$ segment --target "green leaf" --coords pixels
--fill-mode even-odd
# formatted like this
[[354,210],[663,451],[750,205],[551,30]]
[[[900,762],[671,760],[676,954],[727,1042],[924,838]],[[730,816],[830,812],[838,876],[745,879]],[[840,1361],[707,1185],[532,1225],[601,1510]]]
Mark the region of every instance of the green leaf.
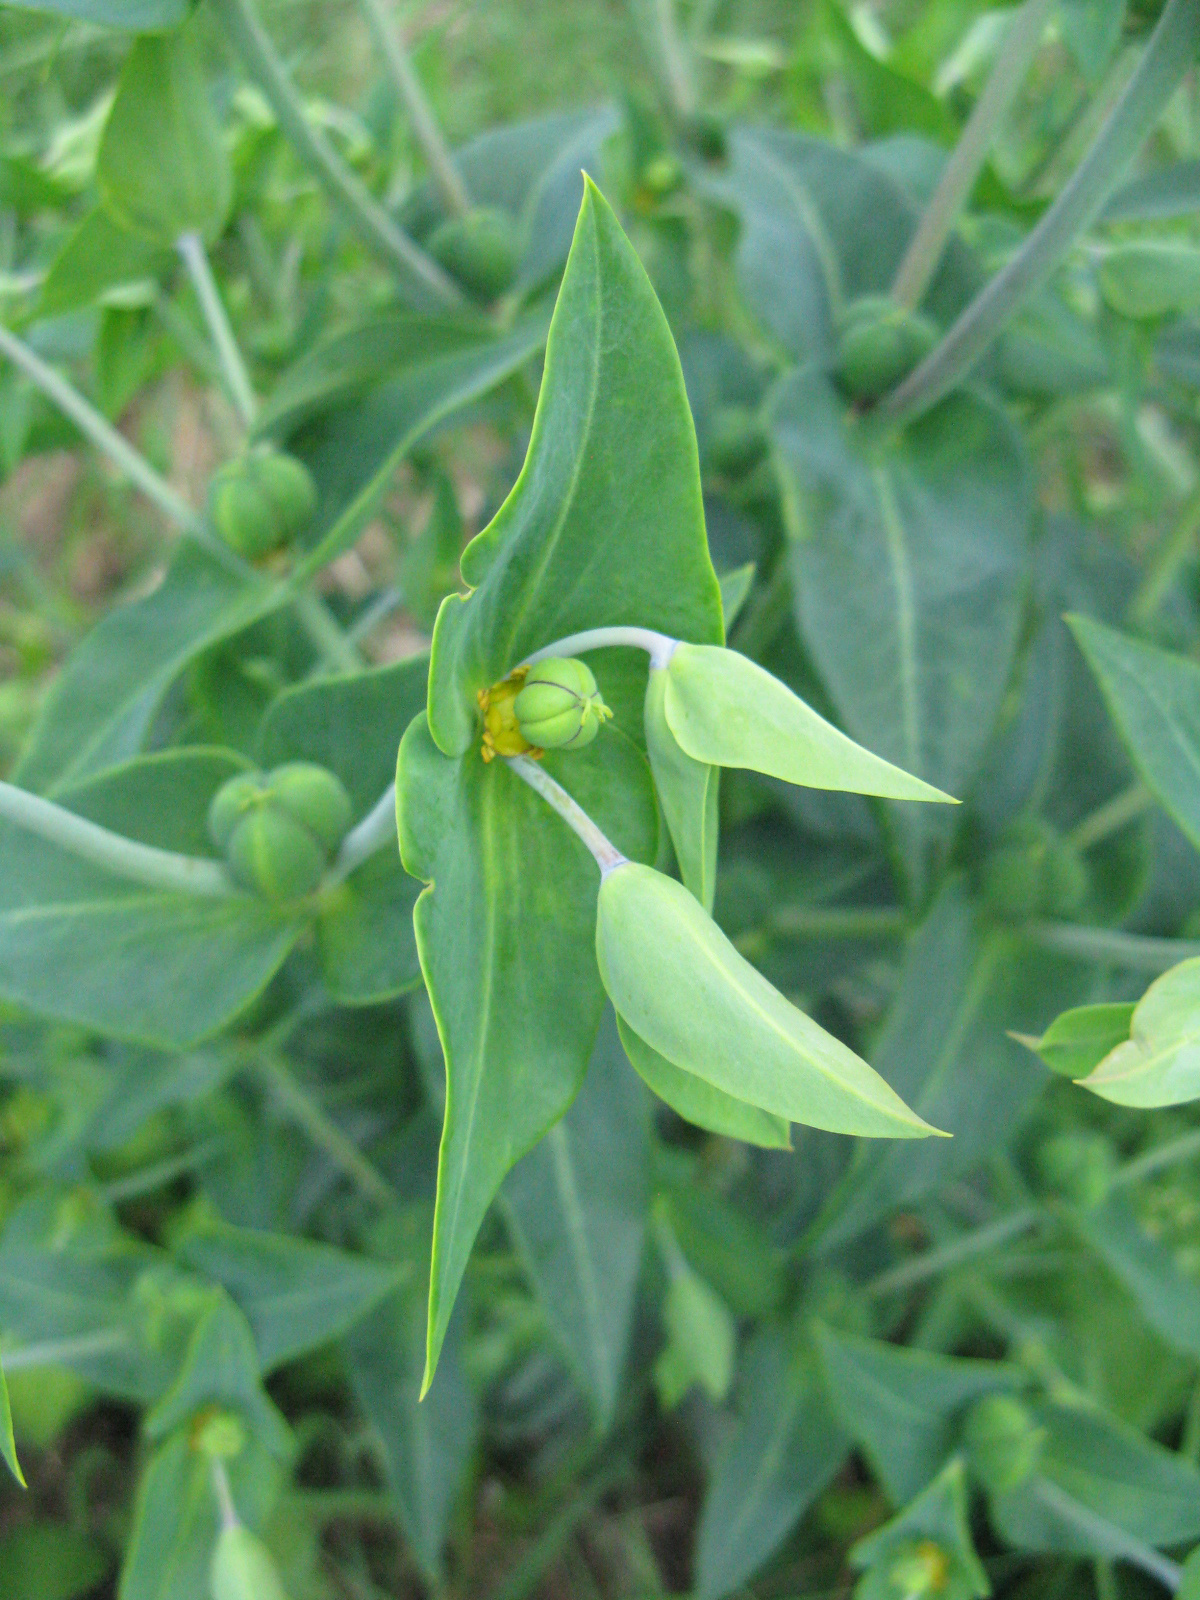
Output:
[[109,291],[156,277],[169,257],[162,247],[121,226],[102,205],[89,211],[69,234],[52,259],[38,299],[38,312],[45,316],[54,316],[89,305]]
[[916,1498],[888,1523],[852,1547],[849,1559],[854,1566],[868,1571],[855,1590],[855,1600],[895,1600],[912,1590],[902,1579],[904,1558],[925,1556],[930,1566],[928,1544],[934,1545],[933,1557],[941,1569],[929,1587],[947,1600],[981,1600],[991,1593],[991,1586],[972,1543],[969,1525],[969,1502],[965,1471],[961,1458],[954,1458]]
[[188,1234],[176,1246],[176,1255],[195,1271],[222,1284],[244,1313],[254,1333],[261,1369],[266,1372],[341,1335],[396,1285],[397,1270],[370,1259],[301,1238],[213,1224]]
[[706,1280],[689,1265],[676,1248],[668,1258],[669,1276],[663,1308],[663,1319],[667,1340],[654,1365],[653,1375],[660,1402],[666,1409],[673,1409],[697,1384],[712,1402],[724,1401],[732,1382],[737,1338],[736,1324],[728,1307]]
[[[447,1099],[439,1168],[430,1299],[429,1369],[430,1377],[474,1236],[504,1175],[563,1115],[582,1083],[600,1021],[604,1001],[593,952],[596,868],[586,848],[501,759],[485,765],[477,747],[454,761],[440,753],[422,716],[412,723],[401,745],[397,776],[400,843],[405,869],[432,885],[418,899],[415,915],[417,945],[446,1061]],[[635,748],[611,729],[581,753],[549,753],[543,763],[603,829],[634,857],[654,856],[657,828],[648,769]]]
[[858,1441],[893,1504],[901,1507],[933,1480],[954,1447],[962,1411],[981,1395],[1016,1390],[1021,1384],[1021,1374],[996,1362],[961,1360],[843,1333],[817,1324],[816,1340],[832,1402],[843,1428]]
[[145,32],[175,28],[187,17],[187,0],[5,0],[16,9],[39,11],[105,27],[140,32]]
[[863,44],[838,0],[826,0],[824,16],[832,44],[844,67],[868,132],[877,136],[893,133],[909,135],[920,133],[943,144],[953,144],[959,130],[949,110],[933,92],[875,56]]
[[1200,210],[1200,160],[1181,160],[1156,167],[1134,178],[1117,190],[1105,206],[1101,219],[1105,222],[1150,221],[1189,215]]
[[476,693],[502,678],[534,650],[580,629],[629,624],[719,644],[722,638],[719,590],[707,551],[696,445],[677,353],[647,276],[606,201],[589,184],[551,325],[543,380],[528,453],[518,482],[490,525],[466,548],[460,566],[471,595],[447,597],[438,616],[431,661],[429,716],[433,740],[448,754],[462,754],[476,734]]
[[860,747],[815,712],[781,682],[756,663],[734,651],[717,647],[681,643],[675,648],[666,671],[665,717],[681,748],[695,760],[725,767],[749,768],[797,785],[908,800],[949,801],[950,797]]
[[1074,615],[1066,618],[1099,684],[1117,728],[1145,782],[1190,840],[1200,849],[1200,666],[1184,658],[1130,638],[1090,618]]
[[196,232],[209,243],[221,233],[232,202],[232,170],[214,113],[191,29],[165,35],[139,37],[126,59],[97,156],[96,180],[104,204],[121,225],[160,245],[171,247],[186,232]]
[[17,1457],[8,1391],[2,1370],[0,1370],[0,1455],[22,1488],[27,1486]]
[[766,1148],[791,1149],[790,1124],[786,1118],[774,1115],[717,1088],[692,1072],[677,1066],[646,1043],[621,1016],[616,1019],[621,1043],[632,1065],[653,1093],[689,1122],[708,1131]]
[[506,1220],[550,1327],[603,1429],[611,1423],[623,1373],[631,1330],[648,1203],[649,1140],[643,1093],[623,1058],[611,1013],[606,1014],[580,1095],[566,1115],[508,1176],[500,1196]]
[[1122,1196],[1113,1194],[1098,1205],[1071,1213],[1072,1227],[1134,1297],[1144,1318],[1168,1344],[1187,1354],[1200,1357],[1200,1284],[1181,1269],[1172,1253],[1143,1228]]
[[1021,1038],[1022,1042],[1037,1053],[1050,1070],[1060,1075],[1076,1079],[1084,1078],[1112,1051],[1129,1039],[1135,1007],[1133,1003],[1115,1002],[1075,1007],[1059,1016],[1039,1039]]
[[718,1600],[741,1588],[763,1565],[837,1473],[850,1448],[825,1398],[823,1387],[808,1361],[790,1352],[780,1331],[765,1327],[747,1348],[738,1381],[737,1420],[712,1473],[698,1523],[695,1565],[695,1600]]
[[1141,239],[1110,247],[1100,254],[1097,271],[1101,292],[1107,304],[1121,316],[1138,319],[1156,318],[1171,313],[1186,313],[1200,308],[1200,249],[1184,241]]
[[323,895],[316,925],[323,977],[330,994],[342,1004],[354,1006],[376,1004],[410,990],[422,981],[412,916],[421,885],[403,871],[394,841],[373,854],[336,889]]
[[716,886],[719,822],[718,800],[720,768],[695,760],[681,748],[664,712],[668,678],[666,670],[652,667],[648,676],[644,713],[644,726],[647,750],[657,792],[684,883],[709,913],[712,909]]
[[596,945],[601,977],[617,1011],[646,1042],[675,1065],[696,1074],[720,1090],[791,1121],[871,1137],[921,1138],[937,1131],[915,1115],[867,1064],[783,997],[740,954],[684,887],[643,865],[627,863],[607,873],[599,893]]
[[1147,1108],[1177,1104],[1200,1098],[1200,957],[1177,965],[1154,982],[1133,1009],[1128,1039],[1116,1045],[1091,1072],[1078,1080],[1083,1087],[1116,1104]]
[[[795,604],[800,631],[849,734],[868,749],[952,795],[965,793],[978,769],[1009,678],[1020,626],[1032,512],[1029,472],[1020,438],[1001,411],[971,394],[954,395],[899,434],[875,433],[854,424],[822,375],[809,368],[782,380],[773,403],[773,430],[789,532]],[[954,813],[890,809],[889,813],[915,893],[925,886],[931,854],[944,849]]]
[[93,1594],[111,1572],[114,1557],[103,1542],[89,1533],[49,1518],[17,1523],[0,1541],[0,1590],[8,1600],[73,1600]]

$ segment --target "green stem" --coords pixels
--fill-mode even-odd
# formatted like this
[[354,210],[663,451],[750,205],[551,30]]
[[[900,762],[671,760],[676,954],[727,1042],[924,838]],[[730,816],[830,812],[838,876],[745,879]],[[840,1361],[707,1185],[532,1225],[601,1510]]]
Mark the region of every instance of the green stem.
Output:
[[386,62],[416,138],[447,210],[454,214],[463,215],[471,209],[470,197],[406,50],[382,0],[359,0],[378,47]]
[[9,1373],[26,1369],[60,1365],[104,1355],[124,1347],[128,1342],[128,1336],[123,1329],[107,1329],[77,1337],[44,1341],[4,1352],[2,1357],[4,1373]]
[[363,667],[362,657],[352,642],[345,635],[321,597],[309,589],[296,585],[291,590],[294,606],[299,620],[309,638],[326,664],[344,673],[360,672]]
[[621,866],[627,864],[627,860],[567,792],[534,761],[525,755],[506,758],[508,767],[546,800],[590,851],[601,870],[602,877]]
[[1175,528],[1156,552],[1130,607],[1129,616],[1131,622],[1143,626],[1152,620],[1194,548],[1200,527],[1200,492],[1196,492],[1189,499]]
[[909,918],[904,909],[893,907],[858,907],[784,906],[773,912],[766,919],[771,932],[779,935],[820,939],[843,938],[871,938],[902,934],[908,926]]
[[36,834],[65,850],[119,876],[156,890],[180,892],[207,897],[226,897],[237,893],[222,865],[215,861],[181,855],[125,838],[42,797],[5,782],[0,782],[0,818]]
[[367,246],[375,251],[390,267],[416,279],[444,305],[461,305],[463,296],[444,272],[390,217],[309,120],[299,96],[249,0],[213,0],[228,35],[275,112],[281,128],[305,163],[314,171]]
[[1027,925],[1023,931],[1034,945],[1055,954],[1117,965],[1131,971],[1161,973],[1182,961],[1200,956],[1200,942],[1143,936],[1118,930],[1065,923],[1041,922]]
[[338,1167],[357,1184],[367,1196],[385,1208],[392,1209],[398,1204],[396,1193],[354,1142],[332,1121],[314,1098],[299,1082],[281,1057],[273,1052],[260,1055],[256,1064],[261,1076],[289,1116],[303,1129],[315,1146],[323,1150]]
[[934,350],[882,404],[881,410],[894,420],[907,420],[928,409],[968,374],[1012,315],[1042,285],[1078,237],[1096,217],[1194,59],[1200,40],[1200,0],[1168,0],[1138,65],[1083,161],[1017,253],[964,311]]
[[630,0],[630,8],[645,42],[672,113],[677,119],[686,120],[694,116],[698,104],[692,61],[686,44],[679,30],[673,0]]
[[1110,1188],[1124,1188],[1188,1159],[1200,1152],[1200,1129],[1163,1143],[1124,1164],[1112,1177]]
[[211,1471],[213,1491],[218,1506],[222,1528],[227,1530],[239,1526],[239,1519],[233,1500],[230,1483],[224,1461],[214,1455],[211,1459]]
[[114,1205],[160,1188],[180,1177],[203,1166],[224,1148],[224,1140],[214,1139],[194,1148],[131,1173],[123,1178],[100,1185],[100,1192],[107,1204]]
[[979,176],[998,127],[1026,75],[1039,46],[1052,0],[1024,0],[1011,22],[989,78],[967,122],[904,255],[892,286],[892,299],[913,311],[920,305],[935,274],[952,229]]
[[388,846],[396,847],[397,841],[396,796],[394,784],[389,786],[369,813],[345,837],[325,883],[334,884],[341,882],[371,855]]
[[927,1279],[1001,1245],[1036,1226],[1042,1215],[1037,1209],[1031,1207],[1021,1209],[934,1249],[927,1251],[883,1272],[862,1286],[862,1293],[871,1298],[878,1298],[910,1288]]
[[1122,829],[1150,808],[1153,803],[1153,796],[1142,784],[1136,783],[1111,798],[1079,822],[1066,836],[1067,842],[1079,851],[1086,851]]
[[202,238],[194,231],[183,234],[177,242],[177,249],[183,261],[214,344],[230,396],[247,428],[252,427],[258,408],[249,375],[216,283]]
[[575,655],[591,650],[612,647],[637,648],[648,652],[652,667],[662,668],[667,666],[678,641],[656,631],[632,626],[613,626],[587,630],[564,637],[530,654],[522,664],[531,665],[550,658]]

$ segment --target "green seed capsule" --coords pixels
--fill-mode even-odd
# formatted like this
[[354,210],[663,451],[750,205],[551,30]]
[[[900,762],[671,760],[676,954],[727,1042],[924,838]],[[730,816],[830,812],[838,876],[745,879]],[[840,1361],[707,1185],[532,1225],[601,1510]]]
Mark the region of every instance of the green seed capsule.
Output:
[[208,829],[215,845],[223,853],[227,850],[232,833],[242,817],[266,800],[266,780],[261,772],[248,772],[231,777],[214,795],[208,811]]
[[237,1524],[223,1528],[218,1538],[211,1567],[211,1600],[287,1600],[277,1568],[266,1546],[245,1526]]
[[330,771],[314,763],[297,761],[274,768],[265,778],[265,789],[269,802],[306,827],[331,854],[340,845],[349,826],[352,812],[351,800],[341,780]]
[[428,239],[428,249],[441,266],[472,296],[483,301],[492,301],[508,289],[515,278],[519,259],[519,242],[514,224],[504,212],[489,208],[478,208],[460,217],[453,217],[442,223]]
[[850,307],[839,332],[834,363],[834,373],[839,386],[849,398],[861,401],[878,399],[903,379],[932,348],[936,338],[936,328],[922,315],[904,310],[885,296],[868,296],[857,301]]
[[1043,1432],[1029,1411],[1020,1401],[1005,1395],[991,1395],[979,1400],[968,1414],[965,1431],[965,1441],[969,1463],[976,1476],[992,1494],[1000,1494],[1017,1486],[1035,1471],[1042,1448]]
[[532,667],[514,703],[514,711],[520,732],[530,744],[546,749],[581,748],[592,743],[602,722],[612,715],[600,695],[590,669],[579,658],[551,658]]
[[295,818],[271,804],[263,804],[247,812],[235,826],[226,849],[230,873],[238,884],[272,902],[287,902],[303,897],[317,887],[326,868],[327,854],[314,834]]
[[310,473],[301,462],[267,444],[259,444],[220,468],[210,482],[208,498],[209,519],[222,539],[250,561],[261,558],[294,538],[313,516],[318,493]]

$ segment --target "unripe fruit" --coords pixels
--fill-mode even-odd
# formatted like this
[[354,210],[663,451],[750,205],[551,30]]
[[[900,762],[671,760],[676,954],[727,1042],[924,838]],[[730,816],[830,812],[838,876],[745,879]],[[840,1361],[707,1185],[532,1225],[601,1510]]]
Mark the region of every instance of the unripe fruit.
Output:
[[983,892],[991,908],[1000,916],[1015,922],[1043,916],[1065,915],[1077,910],[1086,895],[1088,883],[1086,866],[1077,849],[1048,824],[1035,818],[1022,820],[1008,829],[1001,844],[989,855],[983,869]]
[[758,415],[747,406],[728,405],[717,408],[712,417],[705,448],[706,465],[730,478],[742,477],[754,468],[766,453],[768,446],[767,434]]
[[1043,1433],[1026,1407],[1011,1396],[993,1394],[978,1401],[968,1415],[964,1434],[968,1459],[973,1472],[992,1494],[999,1494],[1015,1487],[1035,1471],[1042,1449]]
[[268,444],[257,444],[219,469],[210,482],[208,494],[208,515],[216,531],[228,545],[249,560],[260,559],[295,537],[309,523],[317,504],[317,491],[310,472],[300,461]]
[[210,804],[207,818],[210,835],[218,849],[223,852],[227,850],[230,838],[237,824],[245,814],[264,803],[267,795],[266,780],[261,772],[246,772],[227,780],[215,794]]
[[323,876],[327,862],[326,852],[311,831],[285,812],[267,804],[255,808],[244,815],[234,828],[226,852],[229,871],[240,886],[273,902],[286,902],[300,898],[315,889]]
[[504,212],[489,208],[477,208],[464,215],[446,219],[428,239],[428,250],[442,267],[472,296],[483,301],[492,301],[510,287],[516,275],[520,252],[515,224]]
[[240,1523],[223,1528],[218,1538],[211,1567],[211,1600],[287,1600],[277,1568],[268,1550],[250,1530]]
[[862,401],[878,399],[902,380],[932,348],[937,336],[935,326],[924,316],[898,306],[886,296],[867,296],[852,303],[840,327],[834,358],[834,375],[842,391],[851,399]]
[[521,735],[533,745],[546,749],[582,748],[593,741],[603,720],[611,716],[598,691],[594,677],[586,664],[577,658],[551,658],[532,667],[513,705]]
[[264,785],[270,803],[307,828],[330,854],[340,845],[349,826],[352,812],[351,800],[341,780],[329,770],[310,762],[297,761],[279,766],[268,774]]
[[1080,1130],[1057,1135],[1048,1140],[1038,1152],[1038,1166],[1044,1180],[1051,1191],[1086,1209],[1099,1204],[1107,1195],[1115,1169],[1113,1151],[1109,1140],[1100,1133]]

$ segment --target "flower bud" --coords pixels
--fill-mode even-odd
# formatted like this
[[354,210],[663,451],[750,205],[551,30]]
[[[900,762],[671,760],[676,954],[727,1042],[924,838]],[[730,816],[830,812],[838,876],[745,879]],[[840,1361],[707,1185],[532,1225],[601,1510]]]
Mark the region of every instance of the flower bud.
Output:
[[579,658],[551,658],[532,667],[514,703],[514,711],[521,734],[533,745],[546,749],[581,748],[592,742],[604,720],[612,715],[602,700],[590,669]]
[[268,444],[257,444],[219,469],[209,483],[208,514],[215,530],[228,545],[249,560],[258,560],[294,538],[312,518],[318,495],[310,472],[300,461]]
[[833,368],[839,386],[849,398],[860,401],[876,400],[899,383],[934,346],[937,331],[926,317],[898,306],[886,296],[869,296],[852,303],[839,332]]
[[349,826],[352,812],[351,800],[342,782],[334,773],[314,763],[299,761],[282,765],[272,770],[266,777],[266,793],[270,802],[307,828],[331,854],[340,845]]
[[264,1544],[245,1526],[236,1523],[223,1528],[218,1537],[211,1569],[211,1600],[287,1600],[276,1565]]
[[327,866],[327,854],[313,833],[288,813],[268,803],[248,811],[237,823],[230,837],[226,852],[230,874],[240,886],[273,902],[286,902],[301,898],[316,888]]
[[428,249],[441,266],[472,296],[482,301],[492,301],[510,287],[516,275],[519,258],[519,241],[515,225],[506,213],[492,208],[477,208],[460,217],[452,217],[441,224],[428,239]]

